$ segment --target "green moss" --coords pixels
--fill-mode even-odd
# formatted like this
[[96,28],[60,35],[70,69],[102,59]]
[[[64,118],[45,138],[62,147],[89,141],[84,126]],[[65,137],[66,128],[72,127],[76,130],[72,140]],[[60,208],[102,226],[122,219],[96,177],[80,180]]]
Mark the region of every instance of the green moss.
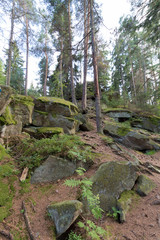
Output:
[[1,144],[0,147],[0,161],[4,159],[5,158],[9,157],[9,155],[7,153],[5,149]]
[[134,208],[137,203],[140,199],[140,196],[137,195],[135,191],[131,190],[127,191],[127,190],[123,192],[117,202],[117,206],[120,211],[120,220],[121,222],[125,221],[125,216],[128,211]]
[[50,97],[40,97],[36,99],[39,100],[43,102],[51,102],[60,104],[66,106],[68,106],[70,110],[74,109],[75,112],[78,113],[78,109],[77,106],[70,102],[60,98]]
[[48,115],[48,113],[46,112],[41,111],[37,110],[33,110],[36,112],[42,115]]
[[20,183],[20,185],[21,189],[20,189],[19,193],[22,195],[26,193],[29,193],[30,191],[30,179],[29,179],[25,180],[25,181]]
[[37,131],[39,133],[47,133],[45,134],[50,133],[57,134],[64,133],[63,128],[55,127],[40,127],[42,128],[38,128]]
[[9,188],[9,185],[5,183],[1,180],[0,181],[0,222],[9,215],[10,215],[10,209],[12,206],[13,193],[12,192]]
[[22,104],[26,106],[27,106],[27,107],[30,113],[33,109],[34,103],[33,104],[33,99],[29,96],[20,95],[16,94],[18,95],[12,95],[12,102],[16,104]]
[[117,131],[117,132],[119,136],[123,136],[127,135],[127,133],[131,131],[131,129],[127,127],[121,126],[120,126]]
[[0,166],[0,178],[8,177],[16,173],[15,168],[14,170],[14,166],[9,163],[5,164]]
[[14,124],[15,126],[16,122],[14,119],[14,117],[11,113],[9,106],[7,106],[4,113],[3,114],[0,118],[0,119],[4,124],[9,125]]
[[106,144],[110,144],[114,143],[114,139],[108,136],[104,136],[106,137],[102,137],[103,142]]

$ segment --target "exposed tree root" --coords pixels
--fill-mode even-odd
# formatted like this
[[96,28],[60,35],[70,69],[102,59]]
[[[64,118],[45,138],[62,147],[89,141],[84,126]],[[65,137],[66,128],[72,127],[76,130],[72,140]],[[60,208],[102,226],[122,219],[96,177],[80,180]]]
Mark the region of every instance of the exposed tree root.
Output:
[[31,240],[36,240],[36,238],[35,238],[32,230],[31,227],[29,219],[27,213],[24,201],[22,201],[22,208],[25,222],[28,233]]

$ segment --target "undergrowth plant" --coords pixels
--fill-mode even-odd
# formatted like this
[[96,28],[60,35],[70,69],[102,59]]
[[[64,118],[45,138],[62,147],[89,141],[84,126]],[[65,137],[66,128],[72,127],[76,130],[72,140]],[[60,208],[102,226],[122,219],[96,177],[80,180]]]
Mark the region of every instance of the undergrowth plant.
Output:
[[47,138],[38,140],[34,139],[26,139],[19,143],[17,145],[13,150],[13,154],[18,160],[19,165],[21,168],[28,167],[30,170],[34,168],[39,166],[42,162],[45,159],[50,155],[57,155],[57,156],[65,158],[72,161],[81,161],[85,162],[89,160],[93,159],[93,154],[91,151],[91,147],[87,146],[86,145],[85,143],[81,141],[79,137],[74,135],[65,135],[66,134],[59,136],[60,135],[55,135],[51,138]]
[[[92,186],[93,182],[87,178],[85,177],[81,180],[71,179],[65,181],[65,185],[66,185],[70,187],[75,187],[80,186],[82,198],[87,200],[87,203],[92,214],[93,214],[94,218],[99,219],[102,217],[102,212],[104,211],[100,208],[100,204],[99,195],[94,195],[92,191]],[[78,226],[85,229],[86,233],[88,238],[86,239],[99,240],[107,234],[107,233],[103,228],[99,227],[89,220],[86,220],[84,224],[82,221],[78,222]],[[84,175],[85,169],[80,167],[75,171],[81,176],[83,176]]]

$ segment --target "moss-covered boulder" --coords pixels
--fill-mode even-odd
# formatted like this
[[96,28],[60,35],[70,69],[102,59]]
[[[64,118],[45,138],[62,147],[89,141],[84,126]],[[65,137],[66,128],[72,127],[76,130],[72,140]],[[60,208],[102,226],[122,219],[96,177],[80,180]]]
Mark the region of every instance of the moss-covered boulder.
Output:
[[17,95],[12,95],[12,100],[10,104],[12,115],[17,122],[22,122],[22,126],[30,125],[32,122],[32,115],[34,107],[33,99],[29,96]]
[[149,194],[156,186],[154,182],[146,176],[144,175],[140,175],[138,178],[135,186],[134,189],[140,196],[145,196]]
[[101,165],[94,176],[92,178],[93,183],[92,188],[93,192],[95,195],[99,194],[100,200],[100,204],[101,208],[105,211],[111,211],[112,207],[116,207],[118,198],[120,197],[121,193],[125,191],[126,190],[131,190],[133,187],[138,176],[137,173],[137,168],[130,162],[125,162],[127,161],[121,162],[117,162],[111,161],[113,162],[108,162]]
[[141,113],[138,115],[134,115],[136,116],[132,119],[131,120],[131,125],[134,127],[143,129],[156,133],[160,133],[160,117],[153,115]]
[[47,207],[47,211],[49,216],[50,216],[54,223],[56,230],[57,237],[58,237],[68,230],[67,229],[74,223],[74,222],[82,212],[83,204],[80,202],[76,200],[70,200],[66,201],[58,203],[54,203]]
[[66,117],[62,115],[56,115],[49,112],[42,112],[35,110],[33,116],[33,125],[37,127],[56,127],[63,128],[64,133],[69,134],[75,134],[76,131],[78,127],[79,123],[78,121],[73,118],[69,117]]
[[46,137],[49,138],[56,134],[62,134],[64,133],[63,128],[57,127],[36,127],[30,126],[32,127],[23,128],[23,131],[31,136],[35,138],[39,138],[38,139]]
[[121,223],[125,221],[126,221],[126,215],[131,208],[132,207],[137,203],[140,198],[136,193],[135,191],[131,190],[127,191],[124,191],[121,195],[117,202],[117,207],[120,213],[119,214],[119,220]]
[[131,119],[134,113],[131,112],[126,110],[127,109],[109,109],[107,110],[106,108],[105,115],[106,115],[112,118],[116,121],[119,122],[123,122],[127,120]]
[[1,90],[0,97],[0,115],[4,112],[6,107],[10,102],[11,99],[10,98],[13,92],[13,89],[11,87],[3,85],[0,85]]
[[35,110],[37,110],[43,112],[51,113],[53,115],[62,115],[66,117],[70,117],[76,115],[78,112],[78,108],[72,103],[63,99],[51,97],[40,97],[34,100],[35,106]]
[[112,136],[115,140],[116,141],[123,144],[124,145],[133,149],[141,151],[150,150],[154,150],[152,149],[158,150],[160,149],[160,145],[152,140],[150,134],[143,133],[140,131],[133,129],[130,127],[120,123],[118,123],[111,121],[107,121],[105,122],[104,133],[107,134],[108,134]]

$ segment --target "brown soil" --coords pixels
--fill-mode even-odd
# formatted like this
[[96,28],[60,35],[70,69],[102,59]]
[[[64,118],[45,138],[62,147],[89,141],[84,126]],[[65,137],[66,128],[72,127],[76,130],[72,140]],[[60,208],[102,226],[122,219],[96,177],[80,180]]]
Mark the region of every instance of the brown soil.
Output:
[[[23,193],[19,193],[20,189],[19,182],[15,183],[16,195],[13,201],[12,213],[4,222],[0,224],[0,230],[2,230],[17,234],[16,240],[25,239],[29,239],[29,236],[25,237],[27,233],[22,210],[22,201],[25,201],[27,212],[35,238],[41,240],[53,240],[53,230],[52,223],[47,215],[46,210],[47,207],[50,203],[55,202],[72,199],[76,199],[77,195],[77,192],[75,188],[71,188],[64,186],[64,179],[52,184],[30,185],[29,192]],[[154,173],[144,168],[143,171],[147,175],[155,182],[156,188],[147,196],[140,199],[138,203],[134,204],[127,215],[126,222],[122,224],[117,223],[113,218],[109,217],[104,214],[103,219],[96,223],[108,230],[108,236],[105,240],[160,240],[160,205],[151,205],[156,200],[160,200],[160,174]],[[105,145],[102,139],[102,136],[96,133],[96,130],[88,132],[81,132],[77,134],[81,137],[83,141],[92,146],[93,150],[97,155],[94,165],[91,168],[85,175],[88,177],[92,176],[98,168],[101,163],[114,160],[119,161],[126,159],[133,161],[133,160],[127,152],[136,156],[142,163],[149,162],[158,166],[160,166],[160,152],[158,152],[154,155],[150,156],[123,147],[126,151],[124,155],[121,151],[113,151],[110,146]],[[0,235],[1,240],[8,239]],[[75,225],[77,231],[81,231],[76,226]],[[91,123],[95,125],[94,119]],[[74,177],[79,177],[75,175]]]

